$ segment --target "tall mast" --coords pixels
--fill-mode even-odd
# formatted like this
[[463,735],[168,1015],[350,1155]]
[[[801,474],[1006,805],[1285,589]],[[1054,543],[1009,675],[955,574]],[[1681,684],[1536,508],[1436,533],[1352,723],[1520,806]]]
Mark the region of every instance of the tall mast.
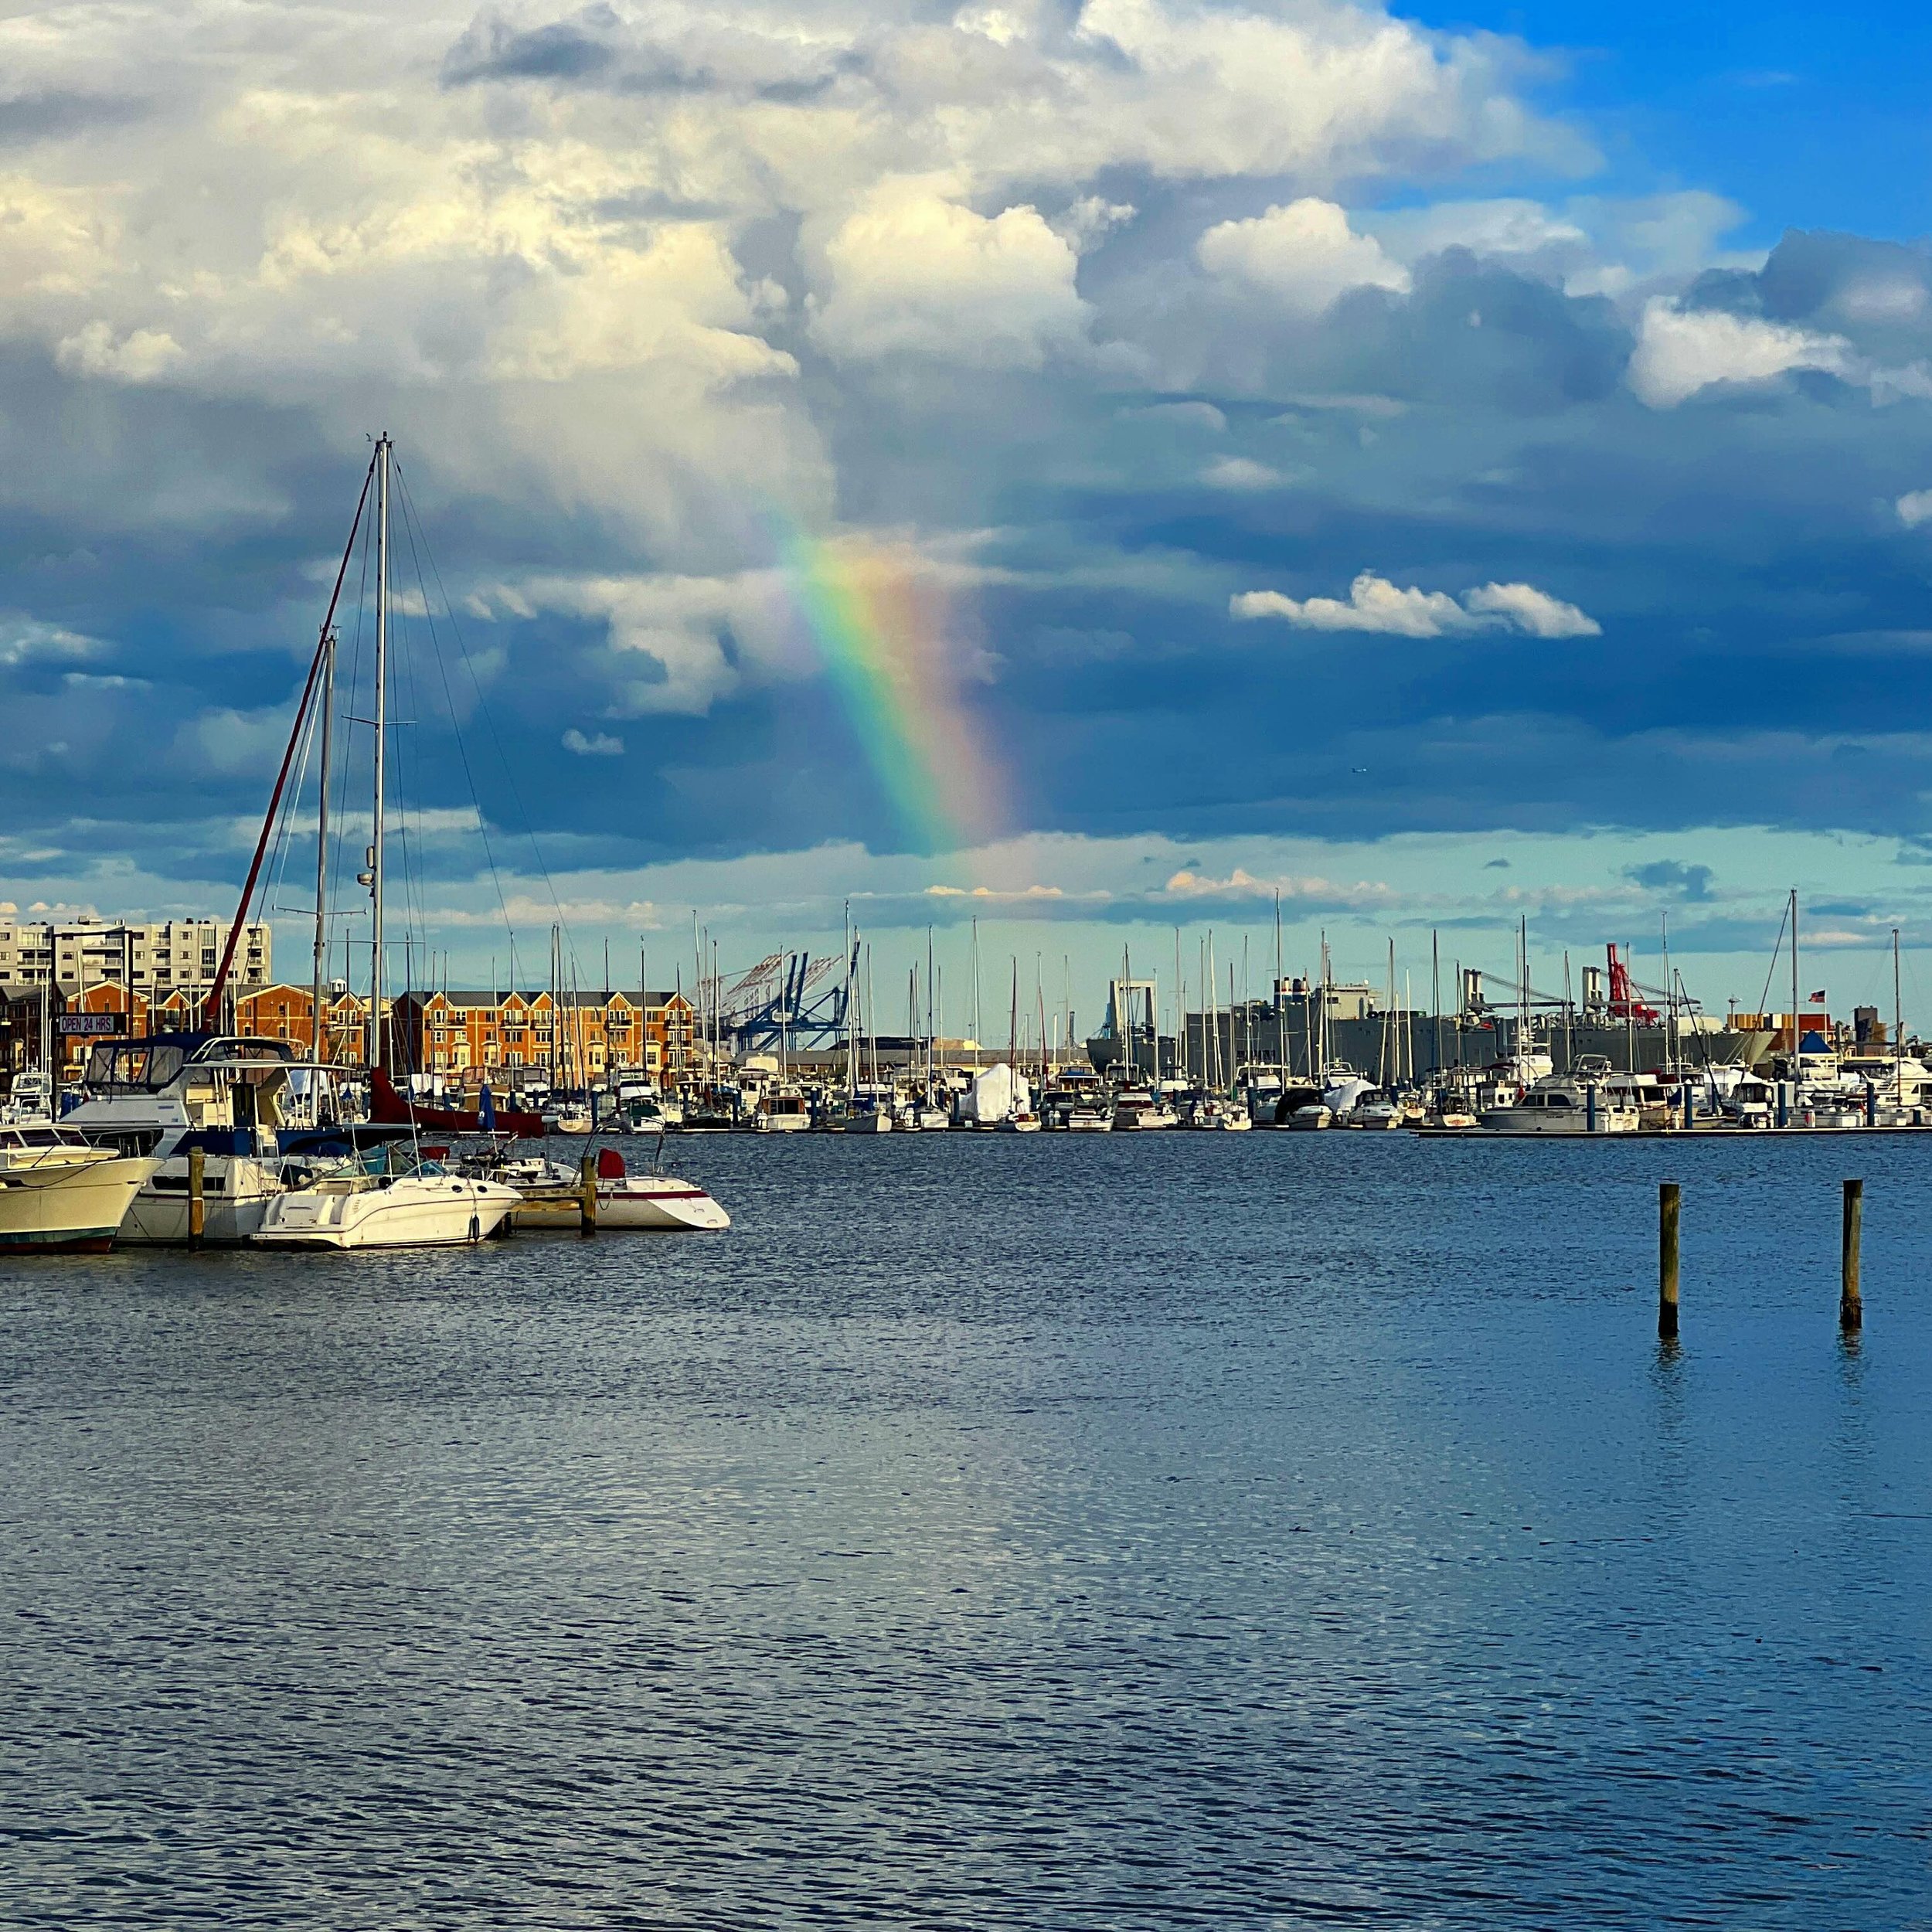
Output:
[[1439,1075],[1442,1070],[1441,1029],[1441,1008],[1440,985],[1439,932],[1432,928],[1431,940],[1432,966],[1431,994],[1432,1008],[1432,1077]]
[[1278,887],[1274,893],[1274,982],[1273,1005],[1277,1038],[1277,1076],[1280,1094],[1285,1094],[1287,1066],[1282,990],[1283,955],[1280,892]]
[[1791,961],[1792,994],[1793,1048],[1791,1073],[1794,1083],[1799,1070],[1799,1052],[1801,1044],[1801,1022],[1799,1009],[1800,978],[1798,920],[1798,894],[1794,886],[1790,894]]
[[388,1056],[383,1021],[383,971],[384,837],[386,720],[386,664],[389,597],[389,490],[392,445],[386,433],[376,445],[377,487],[376,601],[374,668],[373,821],[370,858],[372,987],[370,1021],[374,1041],[372,1063],[377,1070],[386,1070]]
[[1177,1020],[1175,1078],[1185,1085],[1188,1079],[1188,1061],[1186,1052],[1185,996],[1185,984],[1182,966],[1180,927],[1175,927],[1176,968],[1175,978]]
[[325,1014],[328,821],[336,634],[332,628],[325,634],[320,753],[317,845],[316,901],[311,1012],[311,1057],[321,1063],[328,1060],[328,1030]]
[[1895,1098],[1898,1104],[1903,1104],[1903,1036],[1900,955],[1900,928],[1892,928],[1893,961],[1894,996],[1893,1038],[1895,1070]]

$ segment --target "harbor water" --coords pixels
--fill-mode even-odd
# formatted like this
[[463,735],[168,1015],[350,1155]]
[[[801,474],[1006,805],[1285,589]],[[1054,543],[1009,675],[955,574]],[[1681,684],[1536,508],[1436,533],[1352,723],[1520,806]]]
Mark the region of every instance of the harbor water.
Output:
[[[1480,1143],[1344,1134],[686,1138],[670,1151],[733,1215],[723,1237],[526,1236],[474,1250],[326,1257],[159,1252],[0,1262],[0,1921],[10,1926],[1189,1927],[1886,1927],[1932,1923],[1932,1149],[1913,1136]],[[1655,1340],[1656,1182],[1683,1183],[1682,1344]],[[1837,1333],[1839,1180],[1866,1180],[1862,1340]]]

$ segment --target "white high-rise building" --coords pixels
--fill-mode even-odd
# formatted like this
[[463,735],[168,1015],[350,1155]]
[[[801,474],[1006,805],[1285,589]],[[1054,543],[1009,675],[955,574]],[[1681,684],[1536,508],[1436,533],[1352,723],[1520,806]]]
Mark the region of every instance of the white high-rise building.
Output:
[[[12,997],[50,981],[67,996],[101,984],[117,984],[151,999],[180,989],[192,993],[208,988],[213,978],[228,930],[228,922],[207,917],[139,923],[90,917],[41,921],[0,913],[0,998]],[[239,992],[257,989],[270,982],[270,930],[265,922],[244,927],[230,971],[230,984]]]

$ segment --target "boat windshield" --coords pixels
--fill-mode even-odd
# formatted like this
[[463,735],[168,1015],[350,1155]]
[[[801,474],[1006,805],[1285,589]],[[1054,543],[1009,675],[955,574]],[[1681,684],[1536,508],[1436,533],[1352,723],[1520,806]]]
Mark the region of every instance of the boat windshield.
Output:
[[155,1092],[168,1086],[179,1073],[185,1057],[182,1046],[171,1043],[143,1042],[102,1044],[94,1048],[88,1062],[85,1083],[90,1089],[102,1092]]

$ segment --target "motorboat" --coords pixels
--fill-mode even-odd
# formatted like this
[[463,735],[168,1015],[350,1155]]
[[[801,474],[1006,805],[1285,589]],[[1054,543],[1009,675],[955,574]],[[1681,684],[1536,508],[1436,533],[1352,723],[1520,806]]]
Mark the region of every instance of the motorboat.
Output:
[[918,1131],[940,1131],[947,1130],[951,1125],[950,1116],[946,1110],[935,1105],[920,1104],[912,1111],[910,1118],[912,1125]]
[[1389,1130],[1404,1124],[1400,1106],[1385,1094],[1372,1090],[1359,1098],[1340,1124],[1354,1128]]
[[1477,1124],[1483,1133],[1517,1137],[1625,1134],[1638,1131],[1640,1111],[1614,1094],[1591,1083],[1549,1076],[1538,1081],[1510,1104],[1486,1108],[1478,1115]]
[[1123,1088],[1114,1097],[1112,1126],[1117,1131],[1144,1131],[1177,1127],[1179,1119],[1174,1110],[1145,1087]]
[[432,1158],[417,1159],[399,1148],[383,1148],[279,1195],[268,1203],[254,1240],[262,1245],[345,1250],[392,1249],[464,1245],[496,1234],[522,1200],[517,1190],[500,1182],[459,1172]]
[[289,1043],[278,1039],[196,1032],[166,1032],[144,1038],[102,1042],[89,1055],[80,1100],[66,1115],[66,1124],[95,1145],[121,1153],[150,1157],[150,1169],[121,1226],[120,1239],[126,1245],[183,1245],[190,1240],[191,1155],[199,1153],[202,1172],[203,1240],[212,1246],[248,1242],[261,1230],[269,1204],[292,1185],[304,1185],[324,1167],[349,1154],[352,1140],[394,1138],[406,1129],[301,1124],[290,1118],[292,1083],[299,1073],[316,1071],[298,1065]]
[[1115,1117],[1112,1110],[1103,1103],[1087,1102],[1073,1105],[1066,1111],[1065,1128],[1069,1132],[1103,1132],[1112,1131]]
[[1029,1109],[1015,1112],[995,1124],[995,1131],[1018,1134],[1029,1134],[1041,1131],[1042,1124],[1040,1117]]
[[77,1130],[45,1121],[0,1124],[0,1250],[30,1250],[38,1252],[104,1251],[113,1244],[135,1197],[156,1165],[151,1157],[130,1156],[94,1145]]
[[1289,1117],[1287,1125],[1291,1130],[1305,1131],[1331,1128],[1334,1124],[1334,1115],[1328,1106],[1320,1101],[1311,1101],[1297,1107]]
[[[693,1182],[657,1172],[631,1174],[620,1151],[607,1146],[597,1154],[594,1174],[597,1228],[621,1231],[724,1231],[731,1226],[729,1215],[703,1188]],[[493,1177],[514,1189],[519,1198],[511,1218],[516,1228],[577,1228],[581,1225],[583,1181],[580,1174],[539,1155],[504,1162],[493,1171]]]
[[1240,1131],[1251,1129],[1252,1120],[1245,1111],[1218,1097],[1211,1095],[1196,1100],[1181,1125],[1192,1131]]
[[0,1123],[12,1124],[43,1123],[52,1121],[55,1112],[53,1084],[49,1075],[38,1070],[25,1070],[15,1074],[6,1102],[0,1106]]
[[808,1101],[801,1088],[789,1082],[772,1090],[766,1096],[753,1119],[756,1130],[763,1132],[802,1132],[809,1131],[813,1124]]

